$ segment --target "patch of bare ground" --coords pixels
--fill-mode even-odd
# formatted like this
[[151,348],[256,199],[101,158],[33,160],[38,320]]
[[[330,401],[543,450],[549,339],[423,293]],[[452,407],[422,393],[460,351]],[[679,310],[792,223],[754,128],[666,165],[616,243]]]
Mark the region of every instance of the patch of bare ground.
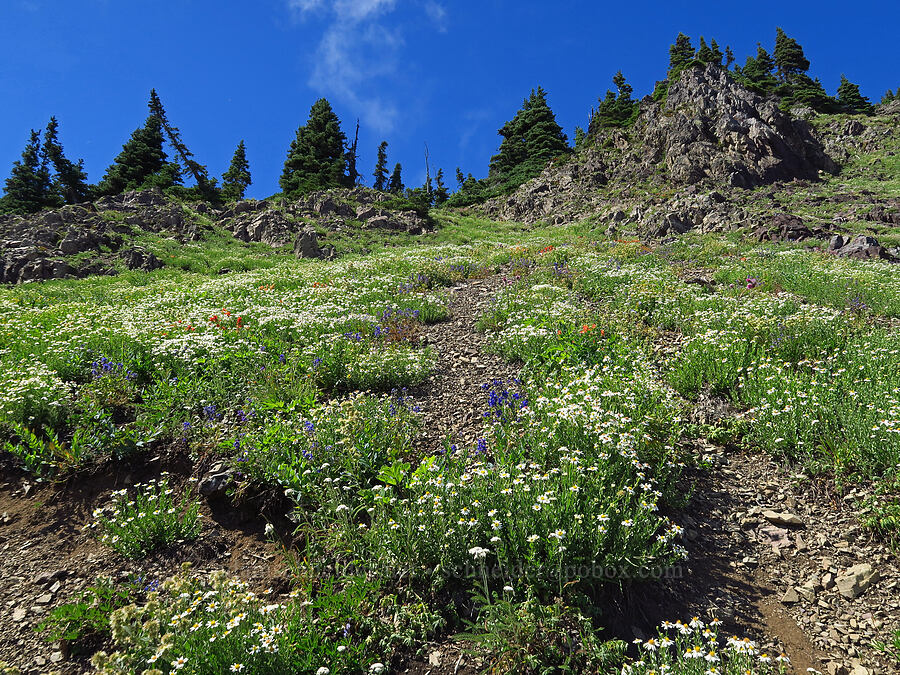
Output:
[[100,544],[94,531],[82,529],[92,521],[92,510],[107,501],[112,491],[169,472],[176,490],[184,490],[195,466],[184,453],[178,452],[121,463],[109,463],[73,475],[62,483],[36,482],[33,477],[18,471],[7,462],[0,483],[0,585],[0,661],[17,667],[25,674],[55,671],[66,674],[90,671],[88,655],[67,654],[66,646],[46,642],[34,628],[53,608],[74,600],[82,590],[95,584],[100,576],[119,582],[133,582],[144,587],[170,576],[188,561],[199,571],[225,569],[249,582],[257,592],[273,587],[276,593],[288,590],[279,548],[262,537],[266,520],[258,510],[232,507],[225,504],[203,505],[204,530],[197,541],[181,543],[138,561],[128,560]]

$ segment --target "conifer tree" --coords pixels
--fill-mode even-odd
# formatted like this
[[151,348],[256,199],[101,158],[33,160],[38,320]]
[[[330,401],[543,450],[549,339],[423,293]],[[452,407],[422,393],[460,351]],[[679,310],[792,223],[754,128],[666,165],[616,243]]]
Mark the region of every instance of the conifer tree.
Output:
[[516,186],[539,174],[551,159],[570,152],[566,136],[556,121],[555,117],[546,100],[546,92],[539,87],[534,90],[513,119],[505,124],[498,132],[503,138],[497,155],[491,158],[489,176],[510,186]]
[[695,55],[695,51],[691,43],[690,38],[682,33],[679,33],[674,44],[670,46],[670,62],[667,76],[670,82],[674,82],[680,73],[694,61]]
[[206,167],[196,161],[193,154],[182,140],[179,129],[170,123],[160,99],[155,89],[151,89],[148,104],[151,116],[157,117],[172,147],[180,159],[182,169],[190,174],[195,179],[198,192],[205,197],[212,198],[212,188]]
[[724,55],[722,51],[714,38],[710,41],[711,60],[708,62],[718,66],[722,66],[722,62]]
[[802,48],[796,40],[787,36],[781,27],[777,27],[774,54],[774,64],[777,70],[778,79],[783,83],[791,83],[797,75],[806,74],[811,64],[804,55]]
[[774,62],[772,58],[758,42],[756,59],[748,56],[744,66],[735,71],[744,85],[751,90],[763,95],[773,94],[778,84],[773,74]]
[[449,192],[443,181],[444,180],[444,176],[442,168],[439,168],[435,176],[435,188],[433,193],[434,203],[435,206],[440,206],[448,200]]
[[402,167],[400,163],[397,163],[394,168],[389,180],[388,191],[393,194],[401,194],[404,188],[401,175]]
[[61,144],[58,138],[58,122],[55,117],[51,117],[45,130],[42,152],[54,169],[55,174],[53,178],[52,191],[55,196],[53,205],[66,204],[74,204],[89,201],[92,195],[92,188],[87,182],[87,176],[83,167],[83,160],[74,163],[66,158]]
[[374,178],[373,189],[380,191],[384,191],[386,187],[386,183],[388,178],[387,163],[387,149],[388,145],[387,141],[382,141],[378,148],[375,169],[373,174]]
[[465,182],[465,177],[460,167],[456,167],[455,176],[458,185],[458,189],[462,187]]
[[900,88],[898,88],[896,94],[889,88],[883,96],[880,102],[882,104],[886,104],[891,102],[895,100],[900,100]]
[[873,107],[868,98],[861,95],[858,85],[851,82],[842,73],[841,82],[837,91],[837,102],[841,109],[845,112],[853,114],[871,114],[873,111]]
[[22,214],[36,213],[51,201],[52,187],[46,158],[42,151],[39,131],[31,130],[30,139],[22,153],[21,160],[15,161],[10,175],[5,182],[5,194],[2,200],[2,212]]
[[726,45],[725,53],[725,57],[726,63],[725,67],[730,70],[732,65],[735,61],[735,57],[730,45]]
[[618,91],[618,96],[608,89],[605,98],[601,99],[597,111],[591,121],[588,133],[593,134],[602,128],[621,127],[626,127],[634,121],[638,110],[638,103],[631,98],[632,88],[626,81],[623,73],[619,70],[613,78],[613,82]]
[[285,195],[297,195],[320,189],[339,187],[346,184],[346,157],[344,152],[345,136],[340,127],[340,121],[327,100],[321,97],[311,108],[307,124],[298,128],[295,139],[291,142],[280,181],[280,185]]
[[144,126],[136,129],[123,147],[122,151],[107,170],[105,175],[98,187],[100,194],[113,195],[129,190],[152,186],[164,188],[169,187],[180,181],[180,171],[177,164],[167,162],[168,157],[163,147],[164,142],[162,121],[157,115],[151,114],[146,120]]
[[348,146],[346,153],[347,169],[347,178],[346,183],[348,187],[352,187],[356,186],[360,179],[360,175],[357,169],[358,149],[359,121],[357,118],[354,139],[352,144]]
[[828,95],[818,78],[812,79],[805,73],[801,73],[792,76],[792,83],[783,87],[783,97],[781,105],[784,109],[798,104],[808,106],[818,112],[825,113],[836,112],[839,107],[834,98]]
[[239,143],[232,158],[229,168],[222,176],[223,180],[221,193],[223,198],[228,201],[236,201],[244,199],[246,189],[251,183],[251,178],[244,140],[242,139]]
[[582,148],[585,141],[586,135],[584,130],[581,126],[576,126],[575,130],[574,139],[574,147],[576,151],[580,151]]
[[714,52],[706,42],[703,36],[700,36],[700,45],[697,51],[696,59],[704,64],[709,64],[713,62],[714,58]]

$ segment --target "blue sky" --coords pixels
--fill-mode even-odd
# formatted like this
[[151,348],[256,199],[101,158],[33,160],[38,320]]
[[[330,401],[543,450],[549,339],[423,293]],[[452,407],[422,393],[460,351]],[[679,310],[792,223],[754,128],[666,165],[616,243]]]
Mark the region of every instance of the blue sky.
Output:
[[254,181],[248,195],[261,198],[275,192],[288,145],[317,97],[329,98],[349,135],[360,118],[360,170],[369,185],[377,146],[382,139],[389,141],[389,163],[402,162],[406,184],[420,184],[424,178],[424,147],[427,142],[433,167],[443,167],[451,185],[456,166],[481,177],[498,145],[497,129],[514,114],[533,87],[541,85],[571,141],[575,125],[586,125],[591,108],[611,85],[611,76],[621,68],[639,96],[649,93],[655,81],[664,77],[670,44],[679,31],[731,45],[741,64],[760,40],[771,52],[776,24],[800,42],[812,64],[811,71],[833,95],[843,72],[876,102],[888,88],[900,88],[900,62],[895,41],[900,30],[900,8],[887,0],[792,2],[667,1],[597,2],[510,0],[256,0],[252,2],[199,0],[0,0],[0,177],[6,178],[13,161],[19,159],[31,128],[42,128],[52,114],[58,116],[62,143],[70,159],[84,158],[91,181],[98,181],[133,130],[144,122],[149,88],[157,88],[170,118],[196,156],[217,177],[224,171],[240,138],[245,140]]

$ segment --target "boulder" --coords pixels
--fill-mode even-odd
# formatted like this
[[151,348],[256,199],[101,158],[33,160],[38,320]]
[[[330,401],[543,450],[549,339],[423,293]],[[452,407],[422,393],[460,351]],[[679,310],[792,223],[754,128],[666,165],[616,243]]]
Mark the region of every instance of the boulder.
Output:
[[316,232],[313,228],[309,227],[301,231],[294,242],[294,253],[297,258],[317,258],[322,257],[323,253],[318,243],[318,236]]
[[223,462],[217,462],[198,483],[198,492],[210,501],[218,500],[226,496],[227,490],[233,481],[234,477],[234,471],[230,469]]
[[866,127],[857,120],[849,120],[844,129],[844,134],[848,136],[859,136],[864,132]]
[[287,245],[293,237],[296,227],[295,223],[287,219],[281,211],[273,210],[263,210],[247,212],[237,217],[228,224],[235,237],[246,242],[259,242],[266,243],[275,248]]
[[136,270],[151,271],[160,268],[164,266],[163,262],[157,258],[154,254],[141,248],[135,247],[120,253],[121,257],[129,269]]
[[[879,244],[876,238],[866,235],[856,235],[853,239],[836,248],[831,249],[834,254],[842,257],[846,257],[858,259],[880,259],[893,261],[896,260],[884,247]],[[833,239],[832,246],[837,242]]]

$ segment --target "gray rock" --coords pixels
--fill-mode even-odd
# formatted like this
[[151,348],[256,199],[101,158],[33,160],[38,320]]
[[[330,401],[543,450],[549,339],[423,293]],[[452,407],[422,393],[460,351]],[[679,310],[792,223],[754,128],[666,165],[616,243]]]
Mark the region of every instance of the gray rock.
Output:
[[217,462],[203,478],[198,482],[198,492],[209,500],[215,500],[224,497],[228,488],[233,481],[234,471],[230,469],[222,462]]
[[313,228],[305,228],[297,237],[294,243],[294,253],[297,258],[317,258],[322,257],[322,250],[318,243],[318,236],[316,232]]
[[847,124],[844,129],[844,134],[850,136],[859,136],[864,132],[866,127],[857,120],[850,120]]
[[839,248],[833,251],[837,256],[859,259],[874,259],[895,260],[879,243],[875,237],[864,235],[857,235],[850,241]]
[[803,520],[797,515],[785,512],[778,512],[771,510],[764,510],[761,515],[767,520],[774,525],[796,527],[800,527],[804,526]]
[[788,588],[786,592],[782,595],[781,602],[784,604],[797,604],[800,600],[800,596],[795,588]]
[[154,254],[143,249],[136,247],[122,252],[121,256],[126,265],[129,269],[136,270],[151,271],[160,268],[164,266],[163,262],[157,258]]
[[282,247],[290,243],[296,230],[296,224],[285,216],[280,210],[255,210],[244,213],[230,221],[227,226],[231,229],[235,237],[245,242],[259,242],[268,244],[274,248]]
[[836,583],[838,591],[843,597],[850,599],[854,599],[864,593],[872,584],[876,583],[880,578],[879,572],[868,563],[862,563],[849,568],[836,578]]

